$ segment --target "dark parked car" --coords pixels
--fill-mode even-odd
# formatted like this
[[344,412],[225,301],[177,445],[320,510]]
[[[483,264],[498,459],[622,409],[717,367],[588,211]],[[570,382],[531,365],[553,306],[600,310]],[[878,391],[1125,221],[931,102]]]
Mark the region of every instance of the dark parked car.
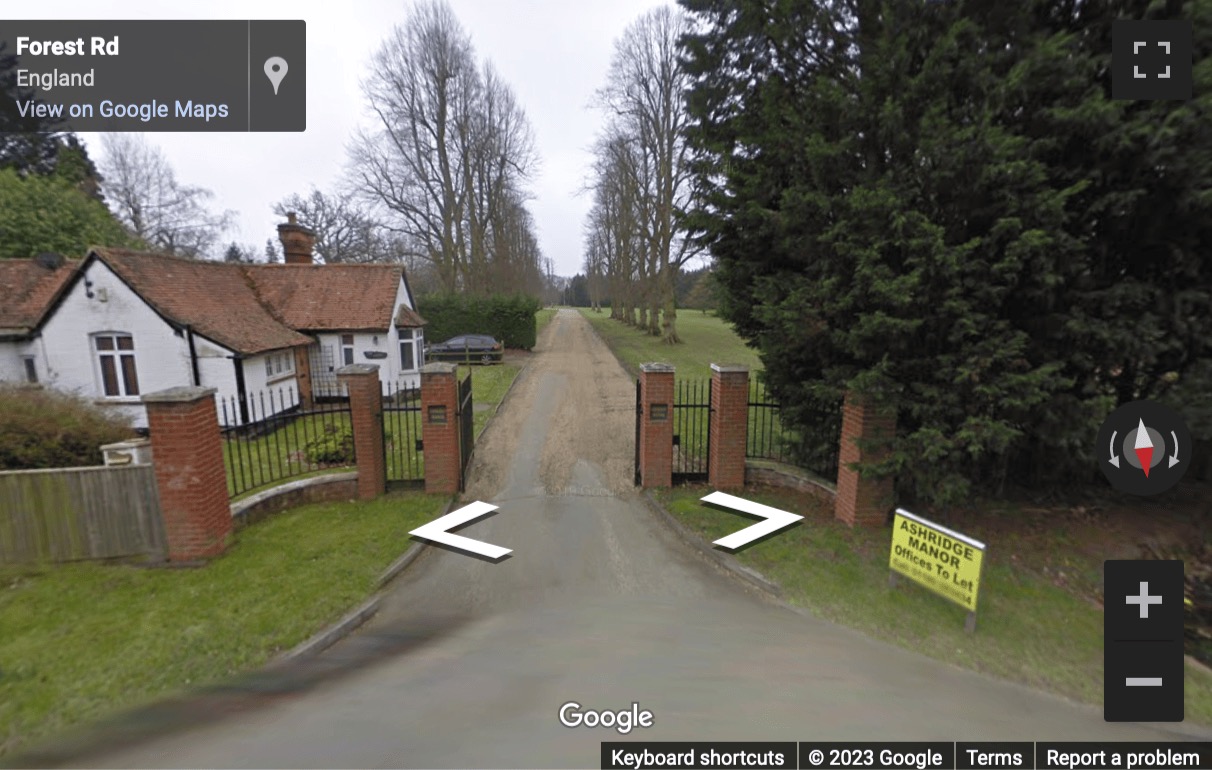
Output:
[[490,336],[484,335],[467,334],[454,337],[443,342],[427,346],[425,354],[427,361],[447,361],[484,364],[499,363],[503,360],[503,344]]

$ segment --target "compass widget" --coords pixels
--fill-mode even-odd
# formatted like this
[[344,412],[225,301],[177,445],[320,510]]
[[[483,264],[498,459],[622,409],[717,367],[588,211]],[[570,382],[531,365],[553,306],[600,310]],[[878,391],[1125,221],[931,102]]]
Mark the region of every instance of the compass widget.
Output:
[[1118,490],[1141,496],[1155,495],[1176,486],[1190,464],[1190,435],[1184,420],[1176,411],[1157,403],[1148,401],[1135,401],[1120,407],[1107,418],[1099,431],[1100,466],[1111,484]]

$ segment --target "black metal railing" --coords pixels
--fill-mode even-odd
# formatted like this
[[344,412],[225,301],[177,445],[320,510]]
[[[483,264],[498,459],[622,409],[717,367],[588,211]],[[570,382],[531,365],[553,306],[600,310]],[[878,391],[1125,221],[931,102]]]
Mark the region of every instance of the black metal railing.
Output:
[[474,408],[472,386],[472,375],[469,369],[466,377],[458,384],[458,415],[460,434],[460,461],[459,490],[464,492],[468,466],[474,446],[475,435],[474,428]]
[[705,481],[708,477],[710,446],[709,425],[710,421],[712,381],[708,379],[693,380],[679,380],[675,382],[675,396],[673,408],[673,458],[672,475],[675,482]]
[[790,462],[792,446],[795,442],[794,433],[784,428],[780,413],[780,405],[769,392],[765,384],[759,381],[751,381],[748,404],[748,432],[746,450],[746,457],[750,459],[764,459],[782,462]]
[[799,431],[791,428],[782,407],[760,380],[750,383],[746,458],[771,460],[798,466],[830,480],[835,479],[837,475],[842,413],[840,400],[825,399],[808,401],[797,405],[795,422],[808,426],[807,430]]
[[356,464],[349,403],[334,403],[304,407],[294,386],[246,394],[244,398],[234,397],[218,399],[218,406],[229,499],[294,478],[332,470],[350,468]]
[[325,379],[323,380],[313,380],[311,386],[314,399],[317,402],[348,401],[348,392],[346,386],[335,379]]
[[383,439],[385,455],[386,476],[387,482],[421,482],[424,478],[424,460],[422,442],[421,403],[420,390],[405,383],[384,383],[382,419]]
[[635,432],[634,455],[634,483],[637,487],[642,484],[641,461],[641,450],[640,452],[643,411],[642,402],[642,385],[638,378],[635,382]]

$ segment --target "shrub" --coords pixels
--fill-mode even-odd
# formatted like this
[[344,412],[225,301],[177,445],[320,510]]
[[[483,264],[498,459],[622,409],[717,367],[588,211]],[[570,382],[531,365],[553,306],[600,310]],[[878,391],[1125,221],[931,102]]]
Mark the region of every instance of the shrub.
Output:
[[485,297],[445,294],[425,297],[418,300],[418,312],[429,322],[424,333],[430,342],[440,342],[460,334],[488,334],[503,342],[506,348],[533,349],[537,336],[536,313],[543,305],[533,297],[496,295]]
[[334,425],[327,425],[323,434],[307,442],[305,449],[307,457],[310,463],[318,465],[340,465],[349,464],[354,461],[354,441],[351,429],[347,427],[339,428]]
[[78,397],[54,391],[0,384],[0,469],[9,470],[99,465],[104,462],[100,446],[132,438],[136,433],[127,418],[104,410]]
[[[305,451],[308,461],[314,465],[349,465],[355,462],[354,438],[350,427],[340,427],[330,424],[325,426],[324,434],[312,439],[305,444]],[[384,443],[389,445],[393,437],[390,431],[384,431]]]

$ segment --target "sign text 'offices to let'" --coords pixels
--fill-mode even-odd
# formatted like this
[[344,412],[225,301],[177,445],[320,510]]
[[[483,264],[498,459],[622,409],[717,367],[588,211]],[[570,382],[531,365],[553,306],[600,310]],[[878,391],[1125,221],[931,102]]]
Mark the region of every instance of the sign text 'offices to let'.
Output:
[[897,509],[894,516],[890,558],[890,570],[963,607],[971,613],[976,613],[986,545],[979,541],[946,528],[902,509]]

